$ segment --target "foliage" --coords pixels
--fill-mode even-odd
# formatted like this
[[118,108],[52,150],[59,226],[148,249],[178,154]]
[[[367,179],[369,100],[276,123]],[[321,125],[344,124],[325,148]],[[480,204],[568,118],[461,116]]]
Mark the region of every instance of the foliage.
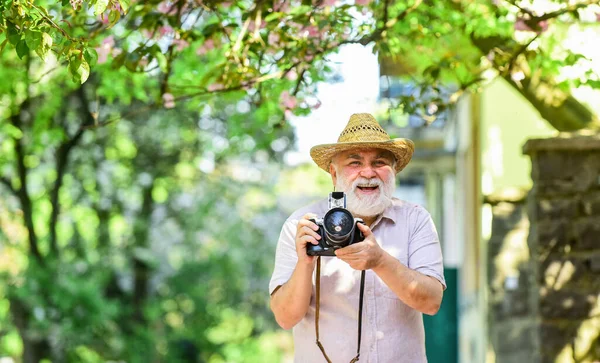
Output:
[[[297,80],[296,87],[266,93],[262,97],[280,98],[285,108],[293,109],[299,106],[305,112],[319,103],[312,96],[313,85],[327,72],[326,56],[343,45],[353,43],[372,44],[382,59],[401,63],[402,75],[409,75],[420,87],[420,92],[400,97],[400,104],[407,112],[425,115],[438,112],[452,105],[465,90],[476,91],[488,78],[489,71],[505,78],[516,88],[558,129],[592,126],[598,119],[569,98],[569,90],[574,87],[600,88],[600,80],[588,56],[556,40],[562,38],[566,27],[577,25],[595,25],[600,17],[600,8],[596,0],[566,1],[421,1],[403,2],[358,0],[349,2],[333,0],[307,1],[198,1],[194,0],[135,2],[128,0],[74,0],[60,4],[4,0],[0,5],[4,19],[0,24],[0,30],[4,35],[3,47],[9,45],[21,58],[32,52],[43,58],[53,55],[67,67],[75,81],[84,82],[96,63],[110,63],[112,67],[123,67],[131,72],[160,74],[160,94],[151,95],[156,102],[165,93],[164,104],[168,106],[179,100],[185,100],[215,91],[236,90],[271,90],[265,81],[287,77]],[[581,118],[570,123],[559,113],[552,117],[552,105],[558,103],[565,109],[575,107],[570,117]],[[456,92],[448,99],[440,91],[449,83]],[[579,70],[576,74],[564,77],[564,72],[575,65]],[[548,86],[560,90],[560,95],[544,91]]]

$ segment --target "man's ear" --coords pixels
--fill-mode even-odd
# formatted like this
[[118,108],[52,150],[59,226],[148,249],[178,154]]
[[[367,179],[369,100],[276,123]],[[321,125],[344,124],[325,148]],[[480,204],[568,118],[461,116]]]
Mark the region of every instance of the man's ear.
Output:
[[334,187],[336,185],[337,177],[336,170],[333,164],[334,163],[330,163],[329,168],[330,174],[332,178],[333,183]]

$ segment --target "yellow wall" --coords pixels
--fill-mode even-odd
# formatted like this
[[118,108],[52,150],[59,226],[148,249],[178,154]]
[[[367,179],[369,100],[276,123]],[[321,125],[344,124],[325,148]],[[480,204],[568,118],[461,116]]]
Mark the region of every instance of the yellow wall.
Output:
[[531,168],[529,157],[522,155],[522,146],[529,138],[549,137],[557,133],[523,97],[501,78],[496,78],[483,92],[481,96],[481,149],[482,193],[487,195],[509,187],[530,188],[531,184],[530,172]]

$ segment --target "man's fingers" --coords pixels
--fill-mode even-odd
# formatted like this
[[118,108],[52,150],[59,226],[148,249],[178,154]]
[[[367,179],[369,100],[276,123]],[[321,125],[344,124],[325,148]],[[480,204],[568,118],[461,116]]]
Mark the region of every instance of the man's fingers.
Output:
[[365,237],[365,238],[372,234],[372,232],[369,227],[366,224],[362,223],[357,223],[357,225],[359,229],[363,234]]
[[318,245],[318,241],[313,237],[309,235],[302,235],[304,236],[300,237],[300,240],[306,244],[307,243],[311,243],[314,245]]
[[316,239],[321,239],[321,236],[315,231],[309,227],[307,226],[303,226],[301,230],[305,235],[309,235],[315,238]]
[[362,242],[358,243],[352,244],[346,247],[339,249],[335,251],[336,256],[344,256],[360,252],[366,248],[368,248],[367,247],[366,243]]
[[313,230],[318,230],[318,226],[316,224],[309,220],[310,219],[316,219],[316,215],[311,213],[306,213],[298,222],[298,223],[297,227],[299,231],[302,227],[306,226]]

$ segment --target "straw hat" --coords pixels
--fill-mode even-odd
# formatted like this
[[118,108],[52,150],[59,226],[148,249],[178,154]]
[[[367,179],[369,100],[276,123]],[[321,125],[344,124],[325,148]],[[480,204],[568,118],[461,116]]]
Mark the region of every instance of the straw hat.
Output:
[[315,163],[324,170],[329,172],[329,166],[333,157],[339,152],[351,149],[364,148],[374,148],[387,150],[393,153],[396,159],[396,173],[400,172],[411,160],[414,150],[414,144],[411,140],[402,138],[392,139],[371,114],[363,113],[351,115],[349,122],[339,136],[337,143],[331,144],[324,144],[315,146],[310,150],[310,154]]

